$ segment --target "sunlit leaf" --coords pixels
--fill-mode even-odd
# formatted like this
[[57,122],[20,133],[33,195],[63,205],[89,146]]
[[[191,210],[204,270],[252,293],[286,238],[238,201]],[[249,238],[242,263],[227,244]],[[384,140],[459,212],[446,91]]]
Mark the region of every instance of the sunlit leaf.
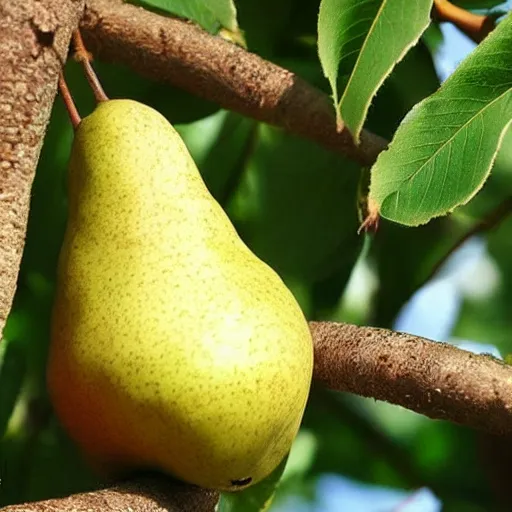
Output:
[[440,82],[436,73],[430,50],[421,42],[411,49],[402,61],[397,64],[388,78],[381,87],[370,108],[365,126],[372,131],[389,139],[393,137],[394,133],[409,111],[419,102],[432,94],[439,88]]
[[237,32],[238,30],[236,9],[233,0],[217,0],[213,1],[209,0],[132,0],[132,2],[146,7],[156,8],[175,15],[195,21],[204,28],[211,32],[215,32],[224,27],[233,32]]
[[343,121],[358,141],[371,101],[377,91],[396,64],[417,41],[430,22],[430,12],[433,0],[417,0],[413,2],[409,0],[322,0],[318,20],[318,50],[324,73],[331,84],[338,122]]
[[389,219],[407,225],[415,226],[428,222],[431,218],[444,215],[472,198],[482,186],[489,174],[503,135],[512,118],[512,15],[509,15],[460,66],[438,91],[412,109],[399,128],[388,150],[381,154],[372,171],[370,198],[376,212]]

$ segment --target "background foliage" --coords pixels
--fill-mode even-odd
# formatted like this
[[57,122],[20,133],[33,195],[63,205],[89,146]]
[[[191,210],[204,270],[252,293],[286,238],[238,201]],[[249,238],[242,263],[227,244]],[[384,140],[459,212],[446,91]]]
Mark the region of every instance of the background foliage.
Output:
[[[330,319],[388,327],[405,320],[403,307],[428,276],[431,269],[462,232],[511,194],[512,136],[507,134],[488,182],[472,202],[451,214],[419,228],[407,228],[383,220],[375,238],[358,237],[360,190],[368,175],[358,165],[280,130],[240,116],[170,87],[150,82],[123,68],[96,62],[96,69],[110,98],[129,97],[154,106],[178,127],[212,193],[226,210],[246,243],[280,273],[299,301],[308,319]],[[365,399],[313,389],[302,428],[290,456],[271,510],[339,510],[332,500],[355,490],[356,510],[390,510],[410,492],[427,486],[443,503],[446,510],[493,511],[501,492],[505,497],[509,489],[500,486],[495,474],[499,463],[488,449],[484,458],[480,446],[491,446],[493,439],[448,423],[434,422],[404,410]],[[61,100],[56,102],[34,183],[28,232],[15,302],[0,347],[0,505],[63,495],[95,487],[96,483],[53,416],[45,388],[45,367],[57,260],[66,220],[65,174],[73,133]],[[425,324],[442,326],[441,334],[494,345],[503,356],[512,351],[512,258],[512,219],[477,241],[468,264],[463,255],[422,293],[443,285],[443,299],[421,315]],[[322,71],[316,47],[319,0],[243,1],[219,2],[219,12],[206,11],[197,0],[181,12],[184,2],[147,0],[143,6],[194,17],[212,32],[225,28],[246,44],[248,49],[291,70],[331,95],[330,86]],[[433,24],[418,42],[395,67],[371,102],[365,127],[391,140],[402,119],[414,105],[435,92],[440,85],[434,64],[443,35]],[[77,64],[69,61],[65,72],[82,116],[93,110],[93,98]],[[501,2],[460,0],[457,4],[474,9],[497,7]],[[384,486],[398,491],[375,500],[375,489],[361,484]],[[224,510],[237,510],[237,503],[224,502]],[[382,508],[364,505],[368,497]],[[378,44],[383,48],[392,43],[384,38]],[[474,286],[468,286],[468,271]],[[508,442],[500,441],[503,452]]]

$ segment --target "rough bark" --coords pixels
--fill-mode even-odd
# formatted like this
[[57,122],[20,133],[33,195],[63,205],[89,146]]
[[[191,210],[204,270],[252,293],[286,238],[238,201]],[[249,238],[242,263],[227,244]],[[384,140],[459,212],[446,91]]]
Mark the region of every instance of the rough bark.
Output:
[[5,507],[0,509],[4,512],[214,512],[219,497],[218,493],[175,482],[164,478],[154,477],[150,478],[142,478],[124,483],[102,490],[78,494],[68,497]]
[[386,140],[363,130],[360,147],[355,145],[347,128],[337,132],[333,106],[330,98],[291,72],[267,61],[219,37],[212,36],[193,24],[177,19],[162,16],[116,0],[87,0],[85,15],[81,23],[81,30],[89,50],[100,59],[124,64],[146,77],[178,86],[196,95],[212,101],[226,108],[267,123],[282,127],[290,132],[313,140],[327,148],[341,153],[364,164],[371,164],[386,145]]
[[3,328],[13,300],[26,231],[31,187],[39,155],[57,88],[58,75],[66,56],[72,30],[76,27],[83,10],[83,0],[0,0],[0,223],[0,335]]
[[315,342],[315,379],[331,389],[350,392],[400,405],[434,419],[443,419],[495,434],[512,434],[512,367],[489,355],[477,355],[445,343],[435,342],[419,337],[383,329],[328,322],[310,322]]

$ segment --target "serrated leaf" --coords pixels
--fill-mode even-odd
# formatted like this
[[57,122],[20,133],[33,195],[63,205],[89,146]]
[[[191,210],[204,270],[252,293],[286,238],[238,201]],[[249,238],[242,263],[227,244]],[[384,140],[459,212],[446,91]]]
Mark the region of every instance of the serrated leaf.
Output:
[[288,457],[287,455],[276,469],[266,478],[262,481],[242,491],[235,493],[222,493],[217,507],[216,512],[266,512],[269,508],[286,465]]
[[[430,22],[430,15],[432,0],[370,0],[321,0],[318,22],[318,51],[323,70],[331,85],[338,123],[344,122],[357,142],[373,97],[393,68],[417,41]],[[341,98],[338,91],[342,91]]]
[[388,150],[382,153],[373,168],[370,191],[370,201],[374,206],[375,213],[398,223],[415,226],[426,223],[433,218],[447,214],[457,207],[468,202],[480,189],[488,176],[505,131],[512,119],[512,15],[508,15],[499,25],[462,63],[454,73],[437,92],[414,107],[399,127]]
[[132,2],[146,7],[153,7],[172,14],[195,21],[206,30],[213,32],[218,31],[220,27],[224,27],[231,31],[236,33],[238,29],[236,8],[233,0],[218,0],[214,1],[210,0],[132,0]]

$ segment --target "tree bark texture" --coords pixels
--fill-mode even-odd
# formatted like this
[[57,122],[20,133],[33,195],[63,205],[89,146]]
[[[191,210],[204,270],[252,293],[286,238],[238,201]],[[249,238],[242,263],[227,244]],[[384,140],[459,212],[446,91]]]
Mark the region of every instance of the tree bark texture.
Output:
[[0,335],[12,304],[24,243],[30,198],[30,191],[57,88],[58,75],[66,58],[72,30],[76,28],[83,10],[83,0],[0,0],[0,249]]

